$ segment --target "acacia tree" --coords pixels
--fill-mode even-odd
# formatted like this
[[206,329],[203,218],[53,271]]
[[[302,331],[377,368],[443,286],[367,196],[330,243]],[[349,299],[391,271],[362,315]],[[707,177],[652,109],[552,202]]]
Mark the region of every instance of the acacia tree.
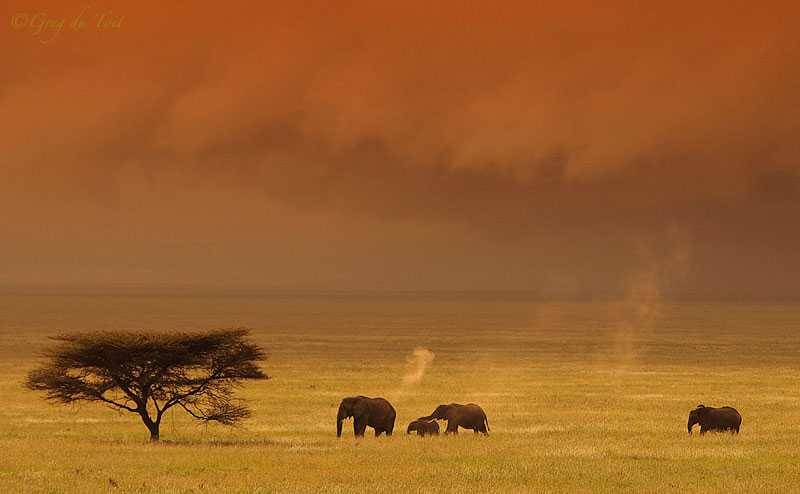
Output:
[[234,389],[246,380],[268,379],[258,364],[266,358],[265,352],[257,345],[247,340],[248,329],[231,329],[192,333],[153,333],[107,332],[64,334],[51,338],[59,343],[45,353],[48,362],[29,373],[25,386],[32,390],[45,392],[49,401],[66,404],[82,401],[99,402],[116,409],[138,414],[150,433],[150,441],[158,441],[161,421],[166,411],[177,406],[198,420],[232,425],[250,416],[250,409],[231,395]]

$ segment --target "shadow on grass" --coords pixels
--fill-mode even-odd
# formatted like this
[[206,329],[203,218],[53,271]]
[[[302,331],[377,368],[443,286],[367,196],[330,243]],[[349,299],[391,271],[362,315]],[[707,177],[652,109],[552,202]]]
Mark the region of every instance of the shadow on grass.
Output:
[[298,450],[329,449],[331,445],[324,441],[258,438],[248,439],[232,438],[228,439],[177,438],[173,439],[163,439],[155,443],[145,440],[139,441],[131,439],[112,439],[95,441],[103,444],[117,446],[139,446],[157,448],[185,448],[189,447],[198,448],[262,448],[266,447],[287,450]]
[[215,447],[225,448],[226,447],[254,447],[258,446],[262,447],[266,446],[275,447],[290,447],[292,444],[288,442],[265,438],[243,439],[182,439],[163,439],[157,443],[153,443],[153,446],[179,447],[192,446]]

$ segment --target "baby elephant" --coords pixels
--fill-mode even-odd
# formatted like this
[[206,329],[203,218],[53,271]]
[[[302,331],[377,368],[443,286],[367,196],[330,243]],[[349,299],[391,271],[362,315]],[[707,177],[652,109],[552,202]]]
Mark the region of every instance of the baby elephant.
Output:
[[705,407],[702,403],[695,409],[690,412],[687,425],[689,434],[692,434],[692,429],[695,424],[700,424],[700,433],[701,435],[708,431],[730,431],[738,434],[742,420],[741,416],[737,410],[731,407],[722,407],[718,408],[710,407]]
[[416,420],[409,423],[407,430],[407,434],[411,434],[413,431],[416,431],[418,435],[422,436],[429,435],[439,435],[439,426],[436,420],[432,420],[428,421],[424,420]]

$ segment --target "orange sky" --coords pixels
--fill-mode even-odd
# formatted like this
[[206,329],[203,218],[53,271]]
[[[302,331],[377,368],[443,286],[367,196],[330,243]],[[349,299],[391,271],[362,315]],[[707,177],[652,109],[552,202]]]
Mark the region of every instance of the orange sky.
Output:
[[[586,295],[621,292],[644,273],[653,275],[663,293],[767,297],[800,295],[800,8],[796,2],[604,2],[436,2],[261,2],[228,2],[200,7],[201,2],[92,2],[11,2],[2,6],[0,100],[0,285],[150,284],[253,287],[529,289],[546,294]],[[123,16],[117,26],[97,27],[98,15]],[[78,32],[71,24],[82,11],[86,25]]]

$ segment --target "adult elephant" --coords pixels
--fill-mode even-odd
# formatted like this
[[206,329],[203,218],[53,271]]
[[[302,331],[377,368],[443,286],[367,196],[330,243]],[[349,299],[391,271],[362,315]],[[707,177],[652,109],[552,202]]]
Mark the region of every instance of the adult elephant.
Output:
[[708,431],[730,431],[738,434],[742,420],[741,416],[736,409],[728,406],[718,408],[705,406],[702,403],[689,413],[687,428],[690,435],[692,433],[692,429],[695,424],[700,424],[700,433],[701,435]]
[[447,420],[446,434],[452,433],[457,435],[459,427],[467,429],[471,429],[476,433],[488,434],[489,429],[488,420],[485,413],[481,407],[476,404],[470,403],[465,405],[453,403],[445,405],[439,405],[430,416],[421,417],[417,420]]
[[356,437],[363,437],[367,426],[374,428],[376,437],[383,433],[391,437],[393,430],[396,416],[396,412],[392,405],[384,398],[373,398],[361,396],[343,398],[339,406],[337,416],[337,437],[341,437],[343,420],[353,417],[354,421],[354,433]]

